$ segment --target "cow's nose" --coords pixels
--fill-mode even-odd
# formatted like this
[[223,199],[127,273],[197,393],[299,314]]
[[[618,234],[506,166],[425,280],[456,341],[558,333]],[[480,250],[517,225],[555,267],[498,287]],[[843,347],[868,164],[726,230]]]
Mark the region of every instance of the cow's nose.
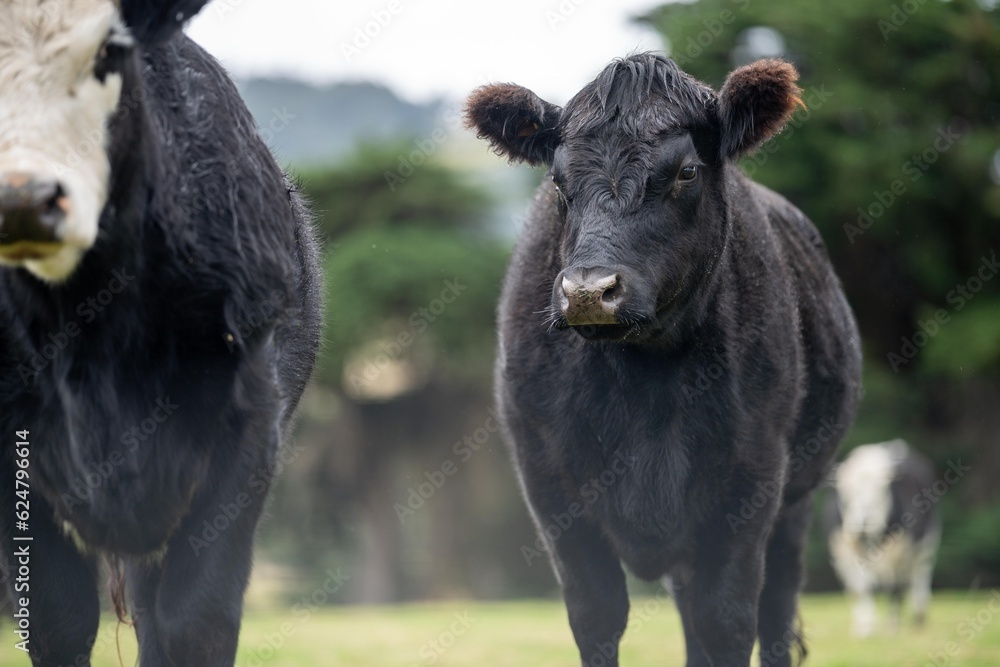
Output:
[[625,289],[621,276],[615,271],[601,267],[583,269],[568,269],[563,274],[561,282],[561,310],[568,324],[572,326],[591,324],[617,324],[617,313],[623,297]]
[[49,244],[59,242],[67,212],[68,200],[59,181],[35,179],[25,174],[11,173],[0,176],[0,247],[21,244]]

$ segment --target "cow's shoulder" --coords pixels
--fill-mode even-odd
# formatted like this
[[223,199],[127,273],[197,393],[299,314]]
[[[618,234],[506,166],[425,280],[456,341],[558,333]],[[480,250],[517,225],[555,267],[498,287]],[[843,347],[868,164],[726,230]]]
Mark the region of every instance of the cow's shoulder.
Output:
[[793,276],[796,283],[805,288],[806,292],[824,291],[838,288],[826,246],[816,226],[802,211],[786,198],[763,185],[747,180],[750,194],[763,212],[765,221],[778,243],[783,257]]
[[790,245],[800,247],[803,254],[820,254],[824,259],[827,255],[826,247],[818,230],[814,224],[801,210],[780,194],[763,185],[753,181],[748,181],[751,194],[759,203],[765,214],[768,221],[786,247]]

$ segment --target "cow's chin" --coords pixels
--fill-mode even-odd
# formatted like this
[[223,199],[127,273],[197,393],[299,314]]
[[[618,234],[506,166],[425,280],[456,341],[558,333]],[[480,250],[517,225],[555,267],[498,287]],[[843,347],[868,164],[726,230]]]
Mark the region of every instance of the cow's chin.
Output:
[[0,251],[0,267],[22,268],[44,282],[55,284],[65,282],[78,266],[86,249],[67,245],[40,245],[34,246],[20,245],[12,248],[6,248]]
[[641,331],[639,325],[623,324],[584,324],[570,327],[574,332],[586,340],[591,341],[625,342],[632,338],[637,338]]
[[68,280],[79,264],[86,250],[80,247],[64,245],[57,252],[45,258],[25,261],[25,268],[39,279],[49,283],[62,283]]

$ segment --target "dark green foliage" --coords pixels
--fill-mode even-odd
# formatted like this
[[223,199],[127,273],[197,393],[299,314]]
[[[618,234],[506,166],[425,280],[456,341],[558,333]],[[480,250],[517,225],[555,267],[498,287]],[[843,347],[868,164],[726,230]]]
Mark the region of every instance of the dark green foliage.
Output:
[[[952,513],[960,513],[965,516],[945,516],[945,520],[952,519],[951,523],[956,526],[956,531],[943,545],[941,556],[942,562],[957,561],[955,571],[959,572],[992,571],[1000,570],[1000,502],[988,506],[977,508],[970,512],[964,512],[958,508],[953,508]],[[968,583],[962,578],[956,577],[951,583],[964,586]]]
[[[412,143],[398,142],[386,144],[364,144],[353,155],[332,168],[305,172],[300,176],[303,187],[313,202],[321,231],[341,243],[344,233],[359,229],[435,228],[473,234],[482,233],[489,200],[483,192],[466,184],[456,172],[441,165],[431,155],[426,163],[415,166],[410,156],[414,147]],[[412,168],[412,174],[402,168],[401,161]]]
[[[832,3],[760,3],[743,0],[701,0],[666,5],[645,18],[667,36],[673,56],[686,71],[718,88],[732,68],[757,58],[780,55],[796,64],[808,109],[797,111],[787,129],[742,163],[748,172],[798,205],[819,226],[857,315],[866,351],[866,395],[849,445],[903,436],[931,455],[942,471],[959,455],[973,470],[941,499],[946,521],[939,581],[965,585],[978,575],[991,582],[1000,580],[999,546],[990,536],[1000,521],[996,475],[999,468],[1000,360],[1000,226],[1000,13],[991,2],[921,0],[881,3],[854,0]],[[763,48],[776,32],[785,47],[781,53]],[[823,560],[817,545],[809,552],[812,566]],[[820,568],[813,567],[815,581],[825,580]]]
[[[342,369],[344,355],[373,340],[384,339],[386,351],[394,350],[393,341],[403,347],[401,356],[410,356],[407,348],[435,355],[436,362],[454,371],[472,366],[482,371],[490,367],[495,303],[506,254],[500,245],[466,233],[430,228],[364,229],[347,234],[329,252],[325,265],[327,285],[327,350],[324,367],[328,377]],[[423,340],[425,336],[434,338],[429,350]]]
[[[989,162],[1000,145],[1000,13],[983,11],[973,0],[912,2],[918,9],[898,28],[890,22],[895,6],[856,0],[808,5],[702,0],[694,4],[667,5],[650,18],[674,44],[674,55],[689,72],[717,87],[738,63],[734,47],[748,40],[747,28],[768,26],[778,31],[786,44],[784,56],[798,65],[807,108],[796,113],[790,127],[744,164],[757,179],[787,196],[817,222],[838,266],[870,347],[869,364],[889,365],[888,354],[899,352],[904,337],[912,337],[926,308],[955,310],[957,303],[948,301],[948,292],[975,275],[983,259],[1000,246],[1000,186],[989,178]],[[985,316],[987,302],[1000,306],[1000,280],[976,295]],[[980,355],[964,370],[967,374],[998,359],[998,349],[979,348]],[[901,372],[920,369],[922,358],[896,365]],[[981,325],[993,331],[990,320]]]
[[336,385],[351,355],[375,358],[382,353],[420,365],[425,371],[487,375],[492,355],[495,304],[508,249],[486,229],[488,201],[483,192],[466,184],[457,173],[431,162],[414,167],[412,174],[404,178],[397,171],[400,157],[409,154],[406,143],[363,147],[353,158],[330,170],[302,175],[303,187],[313,202],[326,243],[325,267],[327,290],[326,344],[320,378]]
[[[496,304],[510,242],[493,234],[489,197],[459,171],[445,166],[438,156],[416,153],[413,140],[360,147],[351,157],[329,168],[299,173],[300,184],[312,203],[325,244],[326,324],[316,386],[306,395],[298,430],[298,459],[280,478],[274,501],[275,514],[283,519],[266,527],[263,539],[271,559],[294,566],[303,579],[303,586],[289,589],[295,600],[323,579],[328,568],[342,568],[352,577],[334,597],[338,601],[384,602],[440,594],[443,589],[478,591],[479,571],[494,569],[505,555],[495,548],[467,562],[457,556],[461,537],[474,530],[483,530],[480,546],[505,540],[517,531],[488,529],[487,524],[514,524],[530,532],[495,431],[483,431],[488,422]],[[454,444],[481,431],[487,436],[474,455],[458,456]],[[434,497],[409,496],[423,483]],[[439,488],[428,481],[427,471],[437,471]],[[482,504],[499,513],[483,520]],[[450,461],[448,478],[439,471]]]

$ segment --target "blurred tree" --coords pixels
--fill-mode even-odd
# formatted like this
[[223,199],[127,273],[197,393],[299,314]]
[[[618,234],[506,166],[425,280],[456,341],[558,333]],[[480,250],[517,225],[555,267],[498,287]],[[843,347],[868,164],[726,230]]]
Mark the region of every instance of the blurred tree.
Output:
[[488,381],[492,360],[495,305],[509,248],[485,224],[490,218],[490,202],[484,192],[467,184],[458,173],[425,158],[413,160],[413,145],[364,145],[354,157],[332,170],[302,175],[303,188],[313,202],[325,243],[325,270],[327,293],[326,344],[320,364],[320,379],[329,386],[340,385],[349,397],[362,400],[385,400],[405,395],[436,379],[442,383]]
[[[689,73],[718,87],[732,68],[762,57],[782,56],[798,65],[807,109],[798,111],[785,131],[744,163],[745,170],[798,205],[819,226],[859,320],[866,351],[866,398],[850,444],[905,435],[941,462],[962,455],[974,466],[967,479],[943,499],[948,504],[973,503],[984,506],[998,498],[1000,403],[1000,255],[1000,18],[996,0],[908,0],[892,3],[846,0],[834,3],[757,3],[744,0],[700,0],[691,4],[667,4],[644,18],[665,34],[674,58]],[[1000,580],[996,555],[972,554],[996,542],[969,540],[967,558],[955,561],[943,578],[954,583],[972,576],[958,563],[970,563]],[[968,534],[960,512],[952,512],[956,540]],[[989,525],[983,509],[976,517],[976,526]]]
[[[363,145],[354,156],[332,168],[300,174],[302,187],[312,202],[325,244],[326,310],[325,340],[315,385],[306,396],[299,433],[303,461],[292,467],[276,493],[276,514],[288,518],[265,532],[273,555],[316,573],[340,564],[351,577],[340,598],[369,603],[470,591],[470,581],[496,578],[497,548],[478,549],[481,558],[467,558],[478,550],[463,543],[465,528],[482,528],[481,502],[470,500],[478,489],[499,487],[500,497],[482,499],[487,509],[509,505],[523,516],[516,490],[508,466],[495,428],[473,453],[455,454],[455,445],[489,420],[495,306],[510,245],[490,230],[491,202],[483,191],[468,184],[462,175],[413,148],[420,144]],[[408,497],[409,492],[430,480],[434,498]],[[445,461],[453,462],[455,473],[440,473]],[[498,456],[503,466],[485,464]]]

